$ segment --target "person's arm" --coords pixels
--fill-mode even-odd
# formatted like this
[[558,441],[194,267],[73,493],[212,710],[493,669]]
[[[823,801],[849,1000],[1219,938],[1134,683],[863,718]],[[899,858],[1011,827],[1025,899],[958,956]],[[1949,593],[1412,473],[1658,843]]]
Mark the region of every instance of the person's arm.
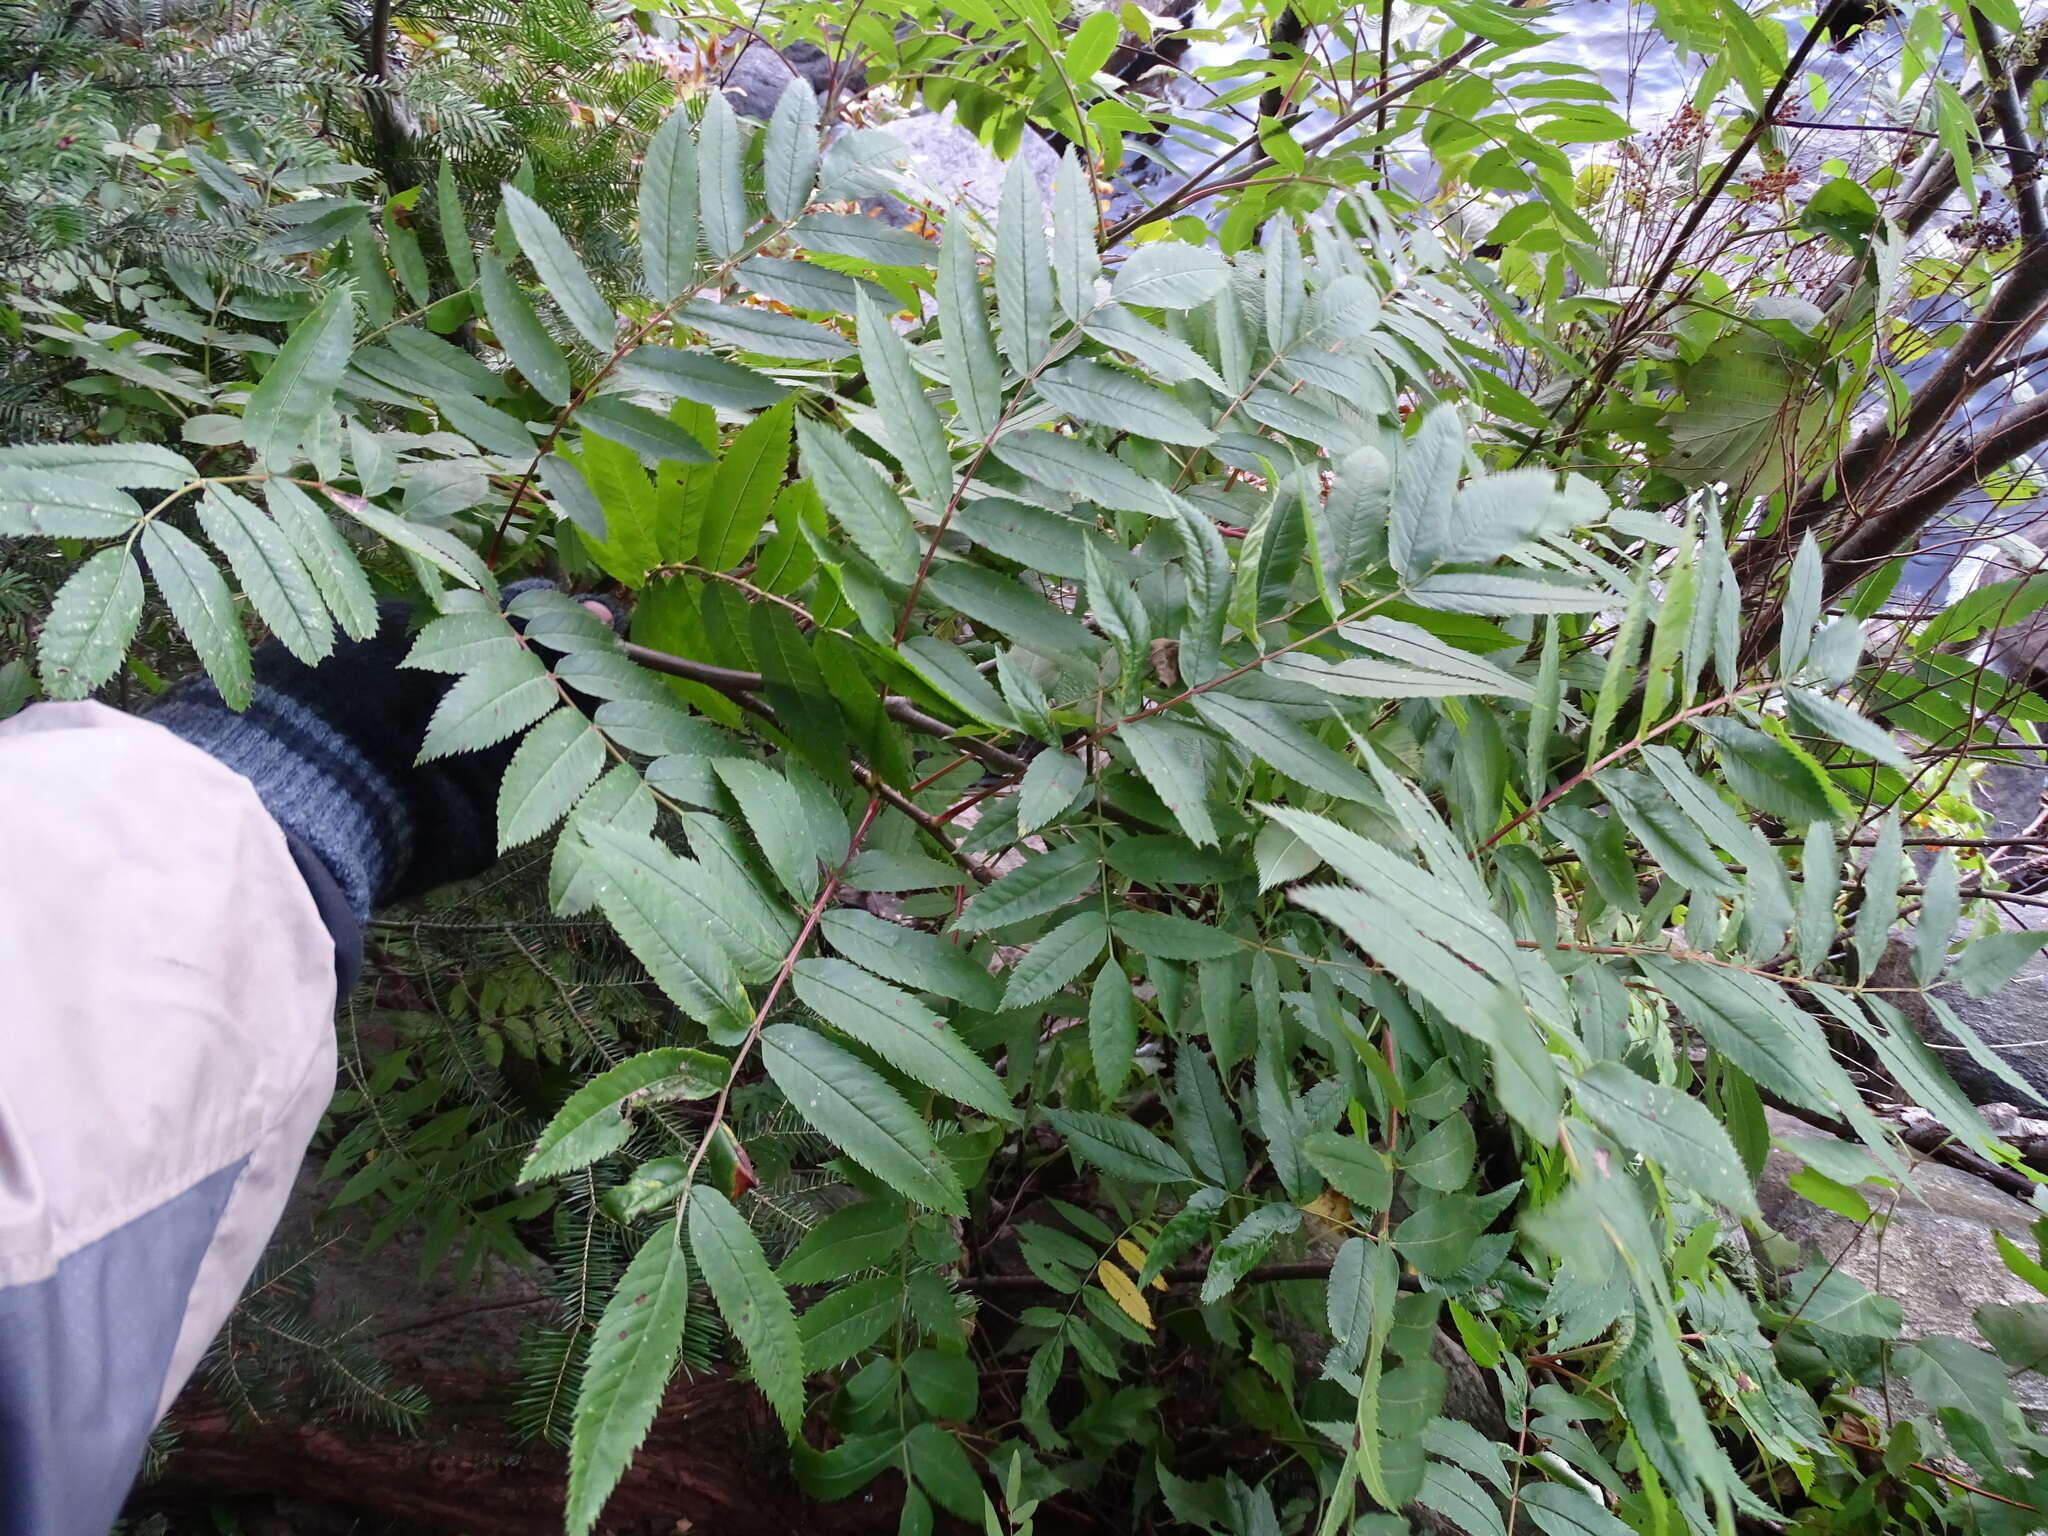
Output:
[[362,929],[372,908],[482,871],[494,858],[496,789],[512,745],[417,765],[416,754],[449,679],[398,665],[409,647],[404,611],[392,606],[379,632],[309,669],[271,643],[256,650],[254,700],[237,713],[204,681],[180,685],[143,720],[93,704],[35,705],[0,725],[0,1500],[0,1536],[102,1536],[117,1515],[153,1424],[181,1387],[238,1297],[275,1225],[334,1085],[333,1001],[360,965]]

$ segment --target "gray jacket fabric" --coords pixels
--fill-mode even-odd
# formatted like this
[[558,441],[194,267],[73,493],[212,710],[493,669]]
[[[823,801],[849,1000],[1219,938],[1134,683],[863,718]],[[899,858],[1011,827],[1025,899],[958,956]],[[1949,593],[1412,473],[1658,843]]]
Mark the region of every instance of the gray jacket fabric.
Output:
[[0,724],[0,1536],[106,1536],[138,1469],[149,1430],[185,1382],[244,1287],[282,1211],[294,1173],[332,1093],[334,1074],[335,941],[284,836],[247,781],[163,728],[95,704],[39,704]]

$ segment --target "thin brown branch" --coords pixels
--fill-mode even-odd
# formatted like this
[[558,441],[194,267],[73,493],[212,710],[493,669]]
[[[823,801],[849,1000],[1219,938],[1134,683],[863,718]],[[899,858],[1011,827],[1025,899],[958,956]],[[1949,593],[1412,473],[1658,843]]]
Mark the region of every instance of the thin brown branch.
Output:
[[[743,701],[756,696],[765,684],[760,673],[723,667],[673,655],[629,642],[621,648],[629,659],[650,670],[705,685],[722,694]],[[906,699],[890,695],[882,705],[891,718],[917,732],[947,741],[1004,774],[1021,775],[1029,765],[1026,760],[996,745],[962,733],[953,726],[923,712]]]
[[[1178,191],[1112,225],[1104,234],[1104,248],[1114,247],[1135,230],[1168,217],[1211,193],[1210,179],[1226,165],[1260,142],[1256,131],[1223,152],[1184,182]],[[1422,86],[1453,71],[1484,46],[1484,40],[1475,38],[1448,56],[1341,115],[1331,127],[1302,145],[1305,154],[1315,153],[1346,132]],[[1276,163],[1268,156],[1255,156],[1241,176],[1272,167]]]
[[[1559,407],[1578,401],[1558,440],[1568,442],[1575,438],[1629,352],[1628,344],[1648,318],[1668,297],[1665,291],[1694,235],[1713,211],[1725,189],[1771,127],[1793,83],[1803,80],[1806,61],[1846,0],[1829,0],[1799,43],[1747,132],[1723,161],[1705,188],[1698,194],[1676,232],[1667,241],[1661,258],[1626,310],[1615,322],[1609,341],[1591,371],[1576,381]],[[1516,462],[1527,462],[1541,447],[1541,439],[1531,443]]]
[[1823,592],[1831,597],[1846,589],[1872,564],[1889,557],[1919,532],[1920,528],[1997,467],[2048,441],[2048,396],[2038,396],[2008,413],[1986,431],[1952,446],[1935,467],[1933,476],[1896,499],[1866,512],[1855,527],[1830,549],[1824,567]]
[[2023,239],[2031,246],[2048,241],[2048,226],[2037,181],[2037,155],[2027,138],[2024,115],[2010,68],[2009,45],[1977,5],[1969,7],[1969,19],[1979,50],[1990,104],[1998,126],[2011,180],[2009,194],[2018,216]]

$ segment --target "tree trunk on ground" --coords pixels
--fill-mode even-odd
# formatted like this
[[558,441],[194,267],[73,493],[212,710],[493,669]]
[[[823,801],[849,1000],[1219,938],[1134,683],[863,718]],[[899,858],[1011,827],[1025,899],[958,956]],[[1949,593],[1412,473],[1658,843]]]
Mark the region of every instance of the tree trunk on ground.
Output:
[[[313,1425],[236,1429],[217,1408],[201,1407],[179,1415],[180,1440],[162,1479],[146,1491],[152,1505],[187,1494],[206,1499],[269,1496],[315,1503],[354,1521],[395,1521],[417,1530],[497,1536],[561,1536],[565,1485],[565,1457],[557,1447],[517,1444],[503,1424],[504,1383],[480,1377],[444,1377],[422,1382],[436,1409],[424,1434],[410,1438],[369,1426]],[[599,1531],[629,1536],[695,1532],[700,1536],[859,1536],[896,1529],[899,1485],[887,1476],[854,1498],[830,1506],[810,1501],[793,1485],[783,1433],[755,1388],[721,1373],[674,1385],[647,1441],[608,1506]]]

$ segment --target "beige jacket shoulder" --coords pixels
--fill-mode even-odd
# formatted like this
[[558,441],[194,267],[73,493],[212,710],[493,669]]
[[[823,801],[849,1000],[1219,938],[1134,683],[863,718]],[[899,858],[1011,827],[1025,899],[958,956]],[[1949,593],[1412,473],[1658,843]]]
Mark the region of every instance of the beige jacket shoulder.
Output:
[[296,1168],[333,1089],[334,946],[280,831],[247,781],[161,728],[95,704],[43,704],[0,723],[0,1536],[100,1536],[115,1517],[151,1426],[190,1374],[245,1284],[280,1214]]

